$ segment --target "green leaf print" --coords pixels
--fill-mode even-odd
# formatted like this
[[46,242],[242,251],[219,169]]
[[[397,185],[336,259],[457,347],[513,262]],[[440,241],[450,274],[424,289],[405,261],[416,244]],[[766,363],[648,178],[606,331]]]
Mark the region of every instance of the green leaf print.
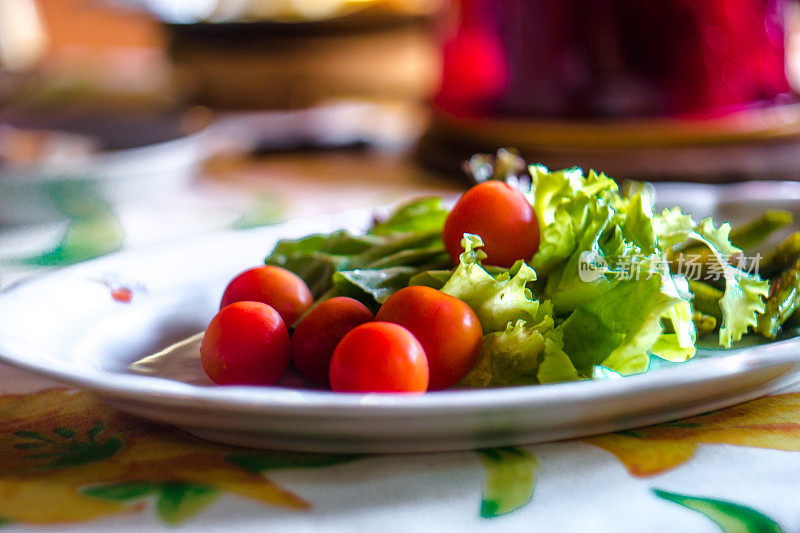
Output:
[[233,229],[246,229],[275,224],[285,220],[285,208],[278,199],[271,197],[261,197],[252,208],[233,223]]
[[156,512],[163,522],[173,526],[178,525],[194,516],[216,499],[219,495],[219,491],[212,487],[187,483],[164,483],[161,489],[161,495],[156,504]]
[[535,473],[539,468],[539,464],[535,456],[525,449],[516,447],[492,448],[477,451],[487,471],[487,477],[482,499],[480,513],[482,517],[487,518],[495,517],[515,510],[525,505],[531,500],[535,483]]
[[79,219],[71,221],[56,247],[39,255],[7,260],[12,264],[19,264],[31,266],[54,266],[67,265],[94,258],[119,250],[122,246],[123,234],[121,226],[117,218],[110,214],[83,219]]
[[132,500],[139,499],[150,495],[159,493],[161,489],[161,484],[157,483],[143,482],[127,482],[116,484],[90,487],[84,488],[81,492],[86,495],[106,500],[122,502]]
[[15,432],[14,431],[14,435],[22,438],[38,440],[44,441],[48,441],[48,439],[39,433],[31,431],[20,430]]
[[38,432],[26,431],[16,431],[14,435],[27,441],[14,444],[14,448],[34,452],[26,455],[26,459],[34,460],[45,459],[53,459],[41,468],[50,469],[79,465],[104,460],[113,456],[122,448],[122,440],[116,436],[100,437],[105,428],[102,422],[98,422],[83,435],[79,435],[74,429],[63,427],[54,429],[53,434],[58,438],[46,436]]
[[253,453],[238,453],[225,456],[228,461],[253,473],[260,473],[272,470],[291,468],[312,468],[325,467],[356,460],[364,457],[363,455],[351,454],[334,454],[291,452],[257,452]]
[[75,434],[74,430],[64,427],[53,429],[53,433],[65,439],[73,438]]
[[719,525],[724,533],[782,533],[780,526],[770,518],[755,510],[729,501],[689,496],[656,489],[652,489],[655,495],[665,500],[673,502],[703,514]]
[[83,488],[82,493],[86,495],[106,500],[121,502],[130,502],[152,496],[156,497],[156,514],[167,525],[176,526],[188,520],[210,504],[220,495],[220,491],[212,487],[200,484],[177,482],[158,483],[154,482],[125,482],[115,484]]

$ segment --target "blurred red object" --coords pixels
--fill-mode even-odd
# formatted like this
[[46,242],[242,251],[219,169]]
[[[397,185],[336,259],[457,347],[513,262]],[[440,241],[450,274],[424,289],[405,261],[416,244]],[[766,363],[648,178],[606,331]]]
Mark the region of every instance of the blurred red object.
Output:
[[703,117],[722,116],[745,108],[792,102],[795,95],[785,74],[785,0],[503,0],[460,0],[456,30],[443,47],[443,81],[436,103],[444,111],[462,116],[511,115],[515,116],[585,118],[653,116]]

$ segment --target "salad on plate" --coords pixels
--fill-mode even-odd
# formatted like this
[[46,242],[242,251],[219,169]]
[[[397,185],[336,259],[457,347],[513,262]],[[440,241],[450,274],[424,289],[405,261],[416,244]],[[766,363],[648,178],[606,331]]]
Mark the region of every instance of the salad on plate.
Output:
[[733,347],[745,336],[772,339],[795,322],[800,298],[800,233],[793,234],[767,254],[750,253],[793,220],[787,211],[769,211],[737,229],[709,218],[697,220],[677,206],[655,212],[654,187],[634,181],[621,186],[601,172],[576,168],[552,171],[538,164],[527,165],[514,151],[502,150],[494,156],[476,155],[465,165],[476,183],[451,206],[438,196],[415,199],[374,222],[363,235],[342,231],[279,241],[262,265],[238,274],[227,287],[219,311],[207,328],[201,347],[201,359],[207,375],[218,384],[274,384],[292,364],[308,382],[340,392],[423,392],[451,388],[526,385],[615,377],[646,372],[654,361],[683,362],[695,356],[699,344],[712,342],[723,349]]

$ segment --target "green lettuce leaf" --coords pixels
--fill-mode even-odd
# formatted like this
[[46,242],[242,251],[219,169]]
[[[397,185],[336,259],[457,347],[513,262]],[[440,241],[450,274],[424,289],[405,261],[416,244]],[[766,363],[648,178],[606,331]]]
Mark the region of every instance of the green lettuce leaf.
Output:
[[460,255],[460,263],[450,278],[440,290],[445,293],[460,299],[472,308],[480,322],[484,333],[504,330],[508,324],[521,320],[533,322],[539,310],[539,301],[533,298],[531,292],[526,285],[536,279],[535,271],[523,263],[512,277],[507,271],[495,277],[490,274],[482,267],[481,260],[486,256],[479,248],[484,244],[479,236],[466,233],[462,242],[466,251]]
[[695,224],[690,215],[684,214],[679,207],[664,208],[661,214],[654,216],[653,221],[653,225],[656,235],[659,249],[663,252],[673,248],[680,244],[685,243],[694,230]]
[[746,273],[729,264],[726,257],[741,252],[739,248],[732,245],[729,238],[730,225],[725,223],[714,229],[713,222],[709,217],[701,222],[693,236],[708,246],[715,256],[722,268],[725,281],[725,292],[719,303],[724,317],[720,329],[720,345],[730,347],[733,341],[739,341],[749,328],[757,326],[757,317],[764,312],[765,305],[764,301],[769,291],[769,281],[759,279],[757,276]]
[[610,223],[614,212],[606,205],[581,201],[573,204],[581,206],[582,219],[578,241],[567,260],[560,268],[552,272],[548,278],[543,293],[545,298],[552,300],[556,313],[560,315],[565,314],[588,302],[597,298],[609,290],[616,281],[604,271],[595,277],[587,277],[580,272],[585,264],[596,264],[608,266],[611,255],[620,256],[624,250],[616,250],[611,254],[607,254],[602,248],[600,241],[604,232]]
[[536,376],[539,366],[539,357],[545,346],[545,339],[539,330],[526,327],[524,319],[508,325],[504,331],[490,333],[484,336],[480,354],[476,363],[471,371],[461,381],[459,385],[473,387],[486,387],[510,385],[533,384],[538,382]]
[[373,303],[382,304],[395,292],[409,285],[409,280],[420,271],[415,267],[391,267],[382,269],[359,269],[340,271],[333,274],[333,281],[336,295],[347,296],[354,298],[364,303],[374,311],[378,309]]
[[542,165],[530,165],[529,169],[532,179],[532,188],[530,196],[540,227],[540,244],[538,250],[532,259],[532,267],[542,275],[546,275],[571,256],[578,242],[579,234],[586,223],[586,215],[583,211],[596,204],[595,197],[601,198],[617,191],[617,184],[605,175],[591,171],[586,178],[580,168],[573,168],[556,171],[550,171]]
[[[569,358],[561,349],[563,343],[554,330],[553,307],[549,301],[540,302],[534,299],[527,285],[536,279],[536,272],[522,261],[510,269],[492,274],[480,264],[485,255],[480,249],[483,244],[479,236],[465,233],[463,244],[466,250],[461,254],[459,265],[440,290],[462,300],[474,310],[481,323],[484,334],[481,351],[474,367],[460,383],[461,386],[484,387],[517,385],[575,380],[580,378]],[[428,272],[416,276],[412,282],[438,282],[433,273]]]
[[[652,347],[659,341],[657,355],[674,360],[683,360],[694,355],[695,332],[690,303],[677,289],[658,241],[652,206],[651,190],[646,187],[631,188],[628,196],[620,197],[615,183],[606,176],[592,171],[585,178],[579,169],[550,172],[542,166],[532,166],[533,187],[531,194],[538,217],[544,222],[542,246],[533,259],[533,263],[549,271],[537,290],[552,303],[554,316],[564,320],[557,329],[539,331],[543,341],[551,341],[547,350],[527,350],[541,352],[535,362],[547,362],[540,376],[531,370],[535,363],[531,355],[523,359],[529,366],[520,380],[536,378],[537,382],[562,381],[592,375],[594,367],[601,365],[615,372],[629,374],[647,371]],[[510,356],[503,350],[509,345],[519,344],[520,329],[498,330],[506,318],[506,328],[524,328],[527,332],[535,322],[529,317],[536,312],[533,295],[526,291],[536,274],[525,265],[515,274],[492,276],[479,267],[481,257],[472,252],[479,244],[469,243],[459,266],[442,290],[464,300],[475,309],[487,331],[501,332],[489,339],[483,353],[483,372],[491,360],[507,361]],[[497,367],[492,367],[495,382],[510,382],[509,370],[499,379]],[[662,337],[662,322],[670,323],[672,337]],[[514,303],[499,313],[495,309],[497,302]],[[513,313],[529,305],[527,316]],[[519,360],[509,367],[521,374]],[[564,336],[563,344],[555,336]]]
[[420,272],[411,277],[409,281],[409,286],[414,285],[427,286],[439,290],[442,288],[452,275],[452,270],[429,270]]
[[576,370],[570,358],[554,340],[549,338],[545,340],[544,354],[539,366],[537,374],[537,380],[539,384],[573,381],[583,379]]
[[624,211],[625,215],[621,224],[622,232],[643,254],[648,255],[652,254],[656,251],[657,243],[657,239],[655,229],[653,223],[653,213],[651,200],[645,189],[626,199],[624,206]]
[[473,387],[490,387],[562,382],[582,379],[569,358],[561,348],[561,339],[552,327],[552,320],[545,319],[530,327],[523,319],[508,324],[503,331],[490,333],[484,336],[480,354],[475,366],[458,385]]
[[594,365],[602,365],[621,374],[632,374],[646,371],[649,363],[648,352],[662,333],[661,318],[672,307],[684,301],[680,298],[666,294],[662,289],[663,282],[661,273],[648,278],[620,281],[601,297],[575,310],[559,327],[564,339],[564,351],[569,355],[578,371],[585,375],[591,375]]
[[659,248],[666,250],[695,241],[707,247],[713,255],[715,263],[708,268],[719,268],[725,283],[725,291],[719,303],[722,310],[722,321],[719,334],[720,345],[730,347],[733,341],[737,341],[752,327],[756,327],[758,315],[764,312],[764,300],[769,290],[769,283],[755,275],[743,271],[730,264],[728,260],[730,256],[741,253],[741,249],[732,244],[729,237],[730,225],[725,223],[715,228],[712,218],[705,218],[697,225],[689,215],[683,214],[679,207],[670,209],[666,209],[654,219]]
[[[371,281],[385,285],[386,273],[369,276],[361,272],[337,278],[336,273],[342,271],[387,270],[392,273],[403,272],[406,283],[412,275],[429,270],[445,268],[450,265],[450,260],[445,251],[441,239],[441,228],[408,233],[402,232],[379,235],[368,234],[357,236],[345,231],[339,231],[324,235],[314,235],[296,240],[281,240],[265,260],[266,264],[284,267],[298,275],[306,282],[315,298],[334,295],[335,283],[338,278],[340,287],[347,278],[360,280],[357,284],[367,295],[377,291],[382,294],[381,287],[368,285]],[[389,270],[398,268],[411,270]]]
[[375,235],[385,235],[401,233],[437,231],[441,232],[446,218],[449,211],[442,198],[433,196],[416,199],[398,207],[388,219],[376,223],[368,233]]

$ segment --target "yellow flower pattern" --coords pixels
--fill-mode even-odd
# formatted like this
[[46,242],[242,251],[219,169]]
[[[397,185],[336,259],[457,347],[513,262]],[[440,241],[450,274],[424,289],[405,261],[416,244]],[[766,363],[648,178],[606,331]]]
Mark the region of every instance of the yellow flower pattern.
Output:
[[[241,450],[204,442],[176,431],[148,425],[119,413],[87,393],[60,389],[52,389],[31,394],[0,396],[0,520],[41,525],[81,521],[144,509],[141,500],[131,504],[124,499],[101,497],[103,487],[130,487],[132,483],[159,487],[163,493],[159,505],[164,520],[178,522],[187,516],[174,512],[181,501],[170,501],[176,494],[183,498],[189,495],[206,500],[217,491],[224,491],[265,503],[297,510],[310,508],[307,502],[261,475],[244,468],[227,459],[228,455]],[[190,502],[184,507],[187,512],[195,510]]]
[[618,458],[632,475],[639,477],[653,476],[675,468],[692,458],[699,445],[724,444],[800,452],[800,393],[788,393],[763,398],[728,408],[681,420],[648,427],[581,439],[582,441],[606,450]]

